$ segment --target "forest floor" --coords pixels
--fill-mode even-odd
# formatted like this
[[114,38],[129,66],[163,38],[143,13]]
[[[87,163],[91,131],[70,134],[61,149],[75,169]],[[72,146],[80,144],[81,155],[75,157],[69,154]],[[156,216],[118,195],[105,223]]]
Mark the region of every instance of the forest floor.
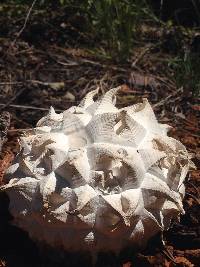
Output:
[[[150,29],[147,34],[151,31],[152,41],[135,47],[131,61],[127,63],[120,63],[98,57],[88,49],[65,45],[60,42],[44,40],[39,45],[28,39],[19,37],[15,41],[8,34],[0,38],[0,113],[7,110],[11,116],[11,121],[8,131],[7,140],[3,147],[0,164],[0,184],[4,172],[19,149],[17,139],[24,129],[34,127],[39,118],[47,112],[51,105],[58,111],[62,111],[78,103],[87,92],[99,86],[102,93],[114,86],[122,85],[122,89],[117,99],[118,106],[130,105],[141,100],[143,97],[148,98],[152,105],[159,122],[169,124],[174,128],[169,132],[171,136],[180,140],[193,155],[193,160],[198,170],[190,170],[185,183],[186,191],[184,202],[185,215],[181,216],[180,223],[176,223],[169,231],[164,233],[165,247],[156,240],[142,252],[123,258],[124,267],[161,266],[170,267],[174,266],[195,267],[200,266],[200,170],[199,124],[200,116],[200,107],[198,103],[199,98],[194,96],[190,90],[177,86],[166,68],[165,62],[169,56],[167,52],[156,48],[157,38],[164,38],[168,42],[167,36],[163,37],[158,29]],[[0,199],[0,267],[33,266],[85,266],[89,266],[81,262],[68,265],[65,261],[55,263],[41,255],[35,245],[24,232],[11,225],[11,217],[8,212],[8,198],[2,193]],[[120,261],[107,258],[100,259],[99,266],[120,266]],[[56,38],[51,31],[50,35]]]

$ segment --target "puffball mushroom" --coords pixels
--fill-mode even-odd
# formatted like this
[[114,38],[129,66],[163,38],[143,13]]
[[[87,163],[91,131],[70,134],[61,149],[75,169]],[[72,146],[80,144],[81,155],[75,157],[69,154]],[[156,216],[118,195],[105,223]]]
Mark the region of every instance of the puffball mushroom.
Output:
[[43,241],[56,248],[60,247],[72,251],[118,251],[130,245],[138,247],[142,246],[154,235],[168,228],[172,220],[178,219],[180,214],[184,214],[182,203],[184,195],[184,187],[183,183],[191,163],[189,155],[185,147],[179,141],[167,136],[169,125],[159,124],[149,103],[146,98],[140,103],[120,109],[115,106],[116,94],[120,87],[110,90],[97,101],[92,100],[99,90],[90,91],[78,106],[74,106],[58,115],[51,106],[49,114],[39,120],[36,127],[22,136],[20,140],[21,151],[15,159],[13,164],[8,170],[5,179],[6,184],[1,189],[6,191],[10,200],[9,209],[14,219],[14,224],[28,232],[31,237],[35,240]]

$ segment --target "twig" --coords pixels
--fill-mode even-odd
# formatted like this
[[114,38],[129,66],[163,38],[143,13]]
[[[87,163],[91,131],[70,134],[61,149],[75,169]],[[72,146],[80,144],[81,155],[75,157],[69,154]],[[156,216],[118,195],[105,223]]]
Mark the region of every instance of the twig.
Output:
[[73,67],[74,66],[78,66],[79,65],[78,62],[72,61],[68,61],[68,64],[67,62],[63,62],[59,60],[58,60],[53,56],[49,53],[48,52],[48,56],[52,59],[58,64],[69,67],[72,66]]
[[45,82],[38,80],[26,80],[26,82],[34,84],[37,84],[47,86],[52,86],[57,83],[61,83],[61,81],[57,82]]
[[16,37],[12,43],[12,45],[14,45],[17,39],[21,35],[25,28],[29,19],[31,12],[33,8],[37,1],[38,0],[34,0],[32,3],[31,7],[29,9],[25,19],[24,24],[20,31],[17,33]]
[[[48,108],[44,108],[32,106],[26,105],[19,105],[11,104],[8,106],[21,109],[29,109],[36,110],[47,111],[50,109]],[[57,109],[56,110],[56,111],[61,112],[62,112],[65,110]],[[6,104],[0,104],[0,106],[4,106]]]
[[102,68],[103,69],[110,69],[115,71],[119,71],[125,73],[127,73],[127,69],[125,68],[115,66],[107,64],[105,64],[95,61],[83,58],[80,58],[75,61],[69,61],[69,63],[65,62],[62,62],[56,59],[52,54],[53,53],[47,52],[49,53],[44,52],[43,53],[48,55],[51,58],[59,64],[63,65],[64,66],[79,66],[81,64],[87,64]]
[[149,48],[149,46],[145,48],[134,61],[131,66],[131,67],[135,67],[136,65],[144,56],[152,47],[150,46]]
[[200,201],[197,197],[190,193],[186,192],[186,196],[187,195],[191,197],[195,200],[197,200],[195,201],[199,204],[197,205],[200,205]]
[[0,86],[3,85],[1,86],[6,85],[21,85],[25,83],[39,84],[40,85],[49,86],[50,84],[50,86],[56,83],[57,82],[45,82],[38,80],[26,80],[23,82],[16,82],[18,81],[14,82],[0,82]]
[[83,63],[90,64],[96,66],[98,66],[102,68],[111,69],[115,71],[118,71],[127,73],[127,69],[125,68],[115,66],[111,65],[108,64],[108,65],[93,61],[94,60],[89,60],[81,58],[80,60],[79,58],[80,63],[81,63],[85,64]]
[[18,84],[19,85],[23,84],[23,82],[0,82],[0,86],[7,85],[14,85]]
[[198,198],[200,198],[200,194],[199,190],[192,182],[188,181],[186,182],[193,187],[196,191],[197,192]]
[[164,104],[172,97],[173,97],[177,94],[183,90],[183,87],[181,87],[173,93],[169,95],[165,98],[163,99],[159,102],[153,105],[154,108],[156,108],[163,105]]
[[19,96],[24,92],[26,88],[23,88],[17,92],[6,104],[0,104],[2,107],[1,106],[0,111],[5,108],[9,106],[10,106],[11,103]]
[[176,267],[177,264],[174,257],[173,256],[170,251],[166,248],[164,248],[161,252],[169,259],[175,264]]

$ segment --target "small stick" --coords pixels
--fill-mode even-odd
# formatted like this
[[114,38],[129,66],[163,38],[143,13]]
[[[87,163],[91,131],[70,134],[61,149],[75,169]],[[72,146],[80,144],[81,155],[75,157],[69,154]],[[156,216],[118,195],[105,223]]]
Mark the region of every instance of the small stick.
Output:
[[144,55],[152,48],[148,46],[148,47],[145,48],[134,61],[131,66],[132,67],[136,66],[136,65],[144,56]]
[[166,249],[168,248],[164,248],[162,251],[163,254],[175,264],[176,267],[177,264],[174,257],[173,256],[169,250]]
[[29,10],[28,11],[28,12],[25,19],[23,27],[21,29],[17,34],[17,35],[12,44],[13,46],[16,42],[17,38],[19,38],[19,37],[22,33],[24,30],[26,26],[32,10],[37,1],[38,0],[34,0],[32,3],[32,4]]
[[19,85],[23,84],[23,82],[0,82],[0,86],[5,85],[14,85],[18,84]]
[[167,96],[167,97],[163,99],[159,102],[153,105],[153,108],[157,108],[157,107],[161,106],[169,100],[167,99],[171,99],[170,98],[175,96],[175,95],[183,90],[183,87],[181,87],[178,89],[173,93]]
[[195,200],[197,200],[195,201],[199,204],[197,205],[200,205],[200,201],[197,197],[190,193],[186,192],[186,196],[187,195],[191,197]]
[[17,92],[6,104],[0,104],[2,107],[1,106],[0,111],[5,108],[9,106],[10,106],[11,103],[19,96],[27,89],[25,88],[23,88]]
[[200,194],[199,190],[192,182],[188,181],[186,182],[193,187],[196,191],[198,195],[199,199],[200,198]]
[[[25,105],[19,105],[11,104],[8,106],[21,109],[29,109],[36,110],[47,111],[50,109],[48,108],[42,108],[33,106]],[[56,111],[61,112],[62,112],[65,110],[57,109],[56,110]],[[4,109],[5,104],[0,104],[1,107],[2,105]]]

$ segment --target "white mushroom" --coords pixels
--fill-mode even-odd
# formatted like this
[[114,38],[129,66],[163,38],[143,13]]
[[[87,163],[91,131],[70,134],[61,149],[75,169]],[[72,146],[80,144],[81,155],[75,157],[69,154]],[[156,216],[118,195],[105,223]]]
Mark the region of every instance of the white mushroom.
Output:
[[115,106],[116,94],[120,87],[109,90],[100,100],[94,102],[93,97],[98,93],[98,89],[89,93],[78,107],[73,107],[57,115],[52,107],[48,115],[39,120],[36,128],[20,139],[21,150],[13,164],[8,170],[5,178],[9,182],[0,189],[7,191],[10,199],[10,211],[14,218],[14,223],[28,232],[33,239],[43,241],[53,246],[61,246],[68,250],[88,250],[93,251],[108,250],[119,251],[128,245],[137,246],[144,245],[153,235],[168,228],[172,219],[176,219],[183,213],[182,200],[184,196],[184,180],[191,162],[188,154],[185,148],[179,141],[167,136],[168,125],[159,124],[149,103],[146,99],[141,103],[125,108],[119,109]]

